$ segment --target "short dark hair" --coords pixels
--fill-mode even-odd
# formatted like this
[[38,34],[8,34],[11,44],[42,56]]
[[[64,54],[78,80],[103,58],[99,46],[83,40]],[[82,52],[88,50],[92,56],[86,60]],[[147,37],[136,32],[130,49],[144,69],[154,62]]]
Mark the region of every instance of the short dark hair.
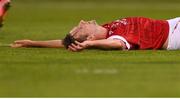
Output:
[[75,41],[82,42],[86,41],[88,36],[89,35],[79,35],[78,39],[77,37],[76,39],[74,35],[73,37],[73,35],[69,33],[70,34],[67,34],[63,40],[63,44],[67,50],[69,48],[67,47],[73,43],[74,45],[75,43]]
[[72,44],[73,42],[74,44],[76,40],[70,33],[68,34],[67,34],[63,40],[63,45],[64,45],[67,50],[68,48],[68,46]]

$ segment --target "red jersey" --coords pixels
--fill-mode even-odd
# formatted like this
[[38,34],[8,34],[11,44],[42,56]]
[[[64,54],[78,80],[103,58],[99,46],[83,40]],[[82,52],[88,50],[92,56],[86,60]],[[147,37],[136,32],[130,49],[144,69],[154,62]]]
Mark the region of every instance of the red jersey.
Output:
[[108,30],[107,37],[108,38],[115,35],[118,35],[125,38],[130,45],[131,46],[130,49],[158,49],[162,48],[163,44],[164,44],[168,37],[169,31],[169,25],[167,21],[163,20],[157,20],[148,18],[140,17],[129,17],[123,19],[114,21],[111,23],[103,25],[103,27],[107,29]]

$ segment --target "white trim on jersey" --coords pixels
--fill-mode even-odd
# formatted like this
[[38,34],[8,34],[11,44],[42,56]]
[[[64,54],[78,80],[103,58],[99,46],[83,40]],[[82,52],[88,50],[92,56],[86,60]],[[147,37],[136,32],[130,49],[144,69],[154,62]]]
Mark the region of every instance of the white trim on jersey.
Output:
[[115,39],[122,40],[125,44],[129,51],[130,47],[130,45],[124,37],[117,35],[113,35],[108,38],[106,39]]

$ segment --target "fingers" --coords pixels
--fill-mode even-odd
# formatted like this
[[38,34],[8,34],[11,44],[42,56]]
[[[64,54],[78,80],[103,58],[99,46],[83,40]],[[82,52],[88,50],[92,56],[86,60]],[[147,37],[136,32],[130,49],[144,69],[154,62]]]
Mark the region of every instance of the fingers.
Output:
[[81,46],[79,47],[83,47],[83,46],[80,42],[76,41],[75,40],[75,44]]
[[75,52],[82,51],[84,48],[78,45],[72,44],[71,44],[68,49],[69,50]]
[[16,48],[25,47],[26,44],[25,43],[29,40],[16,40],[16,42],[15,40],[13,44],[11,44],[12,49],[13,48]]
[[14,43],[19,44],[21,44],[25,42],[26,41],[28,40],[17,40],[15,41],[14,42]]
[[72,46],[73,47],[79,50],[83,49],[82,48],[81,46],[73,44],[71,44]]
[[18,48],[23,47],[22,44],[11,44],[10,46],[13,48]]
[[18,44],[22,43],[22,41],[16,41],[13,43]]
[[73,47],[70,45],[68,49],[70,51],[77,52],[77,49]]

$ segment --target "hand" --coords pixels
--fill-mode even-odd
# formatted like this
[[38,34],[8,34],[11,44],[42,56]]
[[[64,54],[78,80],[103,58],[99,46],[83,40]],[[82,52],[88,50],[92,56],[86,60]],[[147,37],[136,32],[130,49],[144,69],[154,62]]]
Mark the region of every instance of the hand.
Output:
[[31,40],[18,40],[16,41],[12,44],[11,45],[12,48],[17,48],[26,47],[30,47],[31,46],[33,41]]
[[77,41],[75,41],[75,44],[71,44],[68,49],[69,50],[74,52],[78,52],[83,50],[89,47],[90,47],[90,41],[85,41],[81,43]]

